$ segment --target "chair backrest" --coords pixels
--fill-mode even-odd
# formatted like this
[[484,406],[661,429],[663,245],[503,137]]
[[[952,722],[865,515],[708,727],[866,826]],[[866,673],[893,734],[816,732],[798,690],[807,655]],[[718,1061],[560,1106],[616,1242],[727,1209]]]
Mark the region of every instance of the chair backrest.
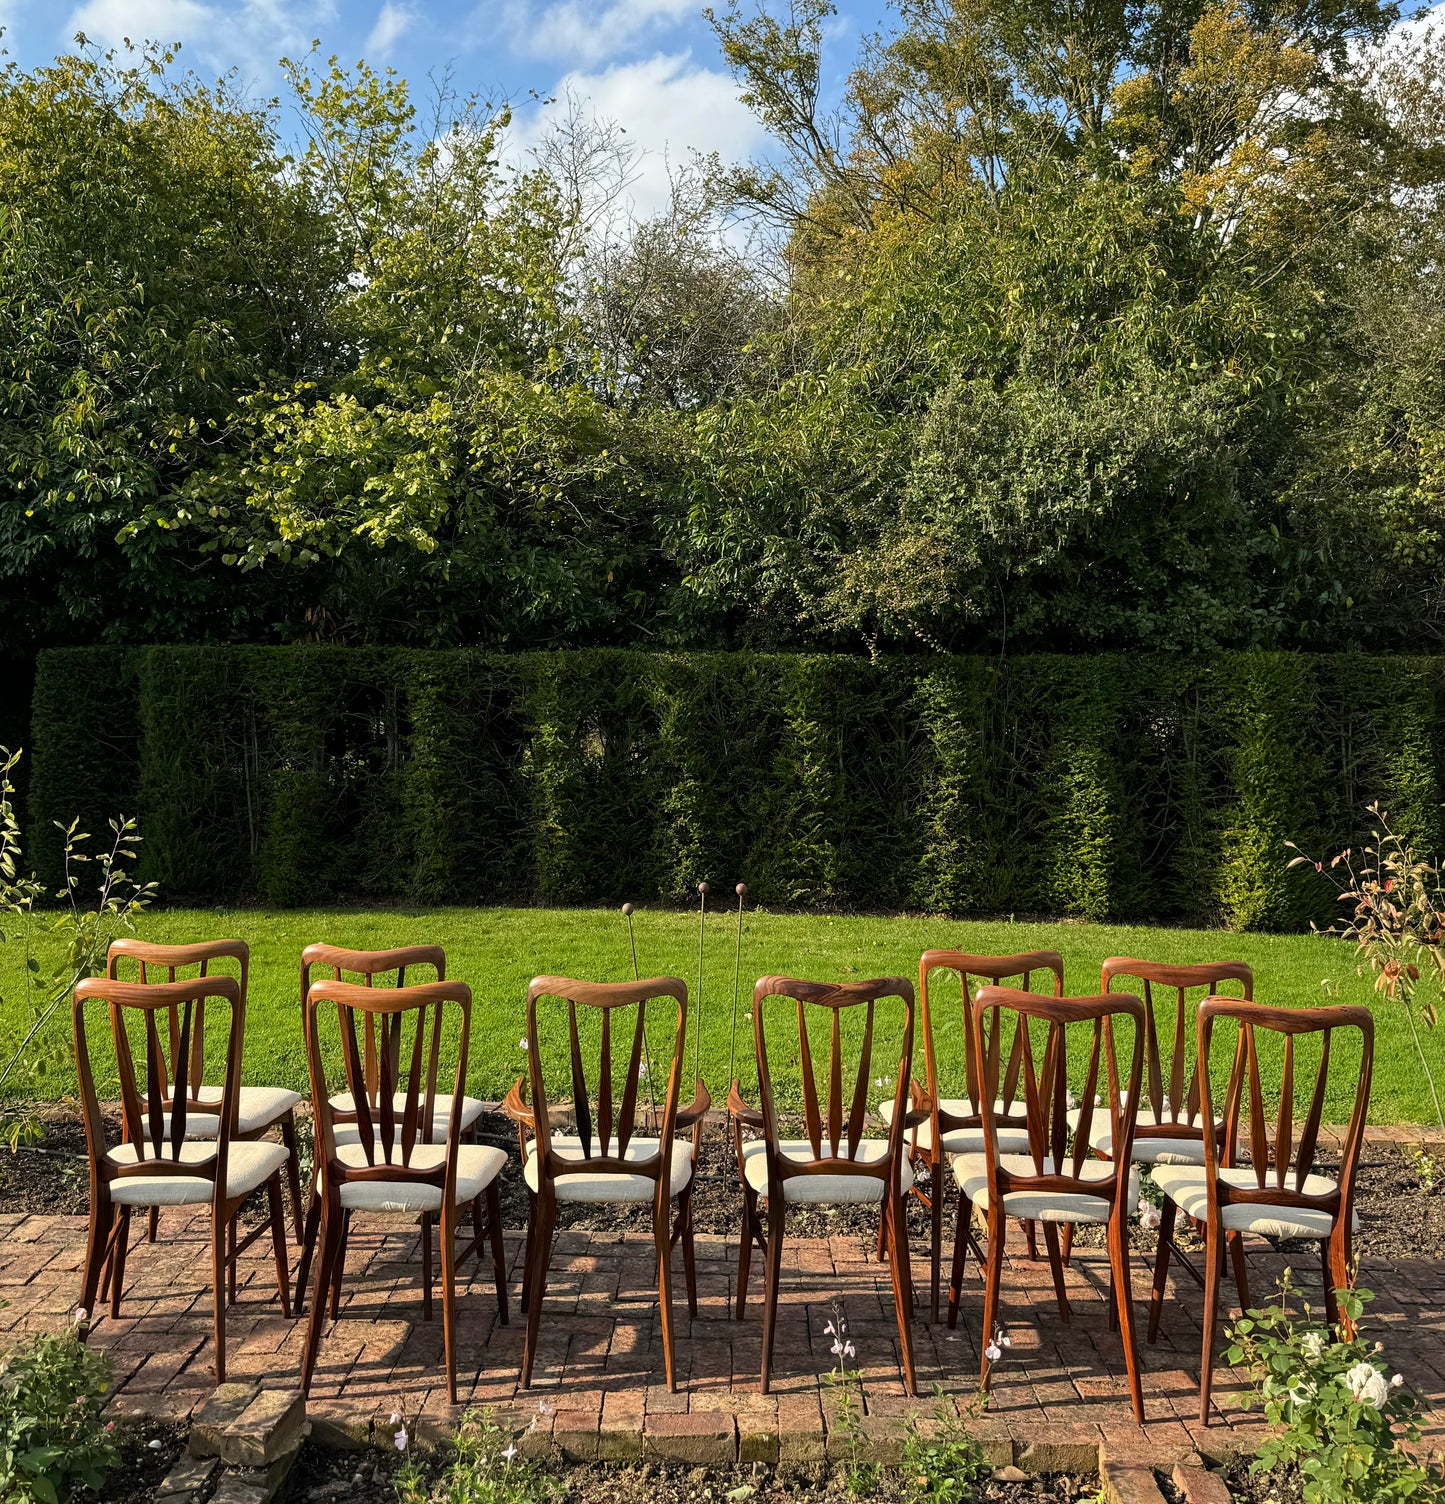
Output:
[[[1019,978],[1022,991],[1029,992],[1036,972],[1047,978],[1052,996],[1063,996],[1063,957],[1055,950],[1044,950],[1001,956],[987,956],[951,950],[930,950],[923,953],[919,963],[919,995],[924,1033],[926,1089],[937,1119],[932,1141],[937,1152],[941,1131],[979,1126],[979,1112],[961,1115],[946,1112],[939,1107],[941,1097],[932,1024],[930,985],[934,972],[945,971],[958,975],[961,988],[961,1020],[965,1057],[965,1097],[978,1110],[984,1102],[979,1090],[981,1077],[972,1024],[972,982],[981,980],[995,987]],[[1000,1095],[1006,1116],[1014,1115],[1021,1058],[1017,1033],[1002,1073]],[[1001,1015],[995,1011],[990,1018],[990,1029],[984,1045],[992,1056],[997,1057],[1001,1047]]]
[[[1141,999],[1126,993],[1051,998],[1011,988],[984,986],[974,998],[972,1023],[986,1101],[998,1095],[1000,1063],[996,1052],[988,1054],[981,1044],[996,1014],[1013,1013],[1021,1058],[1020,1068],[1031,1168],[1019,1171],[1001,1165],[994,1114],[981,1115],[994,1198],[1019,1190],[1083,1194],[1113,1200],[1126,1190],[1143,1057],[1144,1009]],[[1084,1180],[1081,1167],[1091,1159],[1090,1141],[1094,1118],[1106,1112],[1116,1153],[1110,1162],[1092,1161],[1094,1169],[1107,1162],[1109,1173]],[[1115,1020],[1132,1021],[1128,1071],[1122,1085],[1116,1070]],[[1084,1059],[1075,1126],[1071,1122],[1075,1109],[1070,1083],[1071,1067],[1077,1070],[1080,1054]]]
[[[310,984],[306,997],[305,1034],[318,1133],[318,1154],[333,1185],[366,1179],[410,1180],[442,1187],[448,1197],[454,1189],[468,1051],[472,997],[467,984],[444,980],[414,985],[380,988],[323,978]],[[426,1164],[413,1163],[417,1146],[432,1143],[431,1127],[435,1119],[439,1047],[449,1006],[461,1014],[458,1059],[446,1134],[447,1153],[440,1162],[428,1155]],[[335,1011],[347,1084],[355,1106],[353,1111],[339,1112],[330,1103],[321,1050],[322,1019]],[[344,1164],[338,1159],[335,1127],[340,1121],[354,1126],[363,1164]],[[377,1085],[374,1093],[365,1087],[366,1064],[356,1022],[360,1015],[363,1034],[374,1042]]]
[[[394,972],[396,988],[405,986],[407,970],[419,967],[431,967],[437,981],[445,980],[445,952],[441,946],[417,945],[377,951],[358,950],[316,942],[303,950],[300,966],[300,995],[304,1021],[308,1015],[306,1005],[314,968],[329,970],[334,981],[343,981],[348,976],[361,977],[363,986],[374,987],[380,977],[387,986],[387,980]],[[378,1077],[374,1014],[365,1013],[363,1020],[363,1051],[365,1094],[377,1108]],[[429,1078],[434,1079],[440,1057],[430,1061]]]
[[[1203,988],[1206,996],[1220,995],[1221,986],[1238,984],[1243,1002],[1253,1001],[1253,972],[1245,962],[1227,962],[1173,965],[1126,957],[1111,957],[1101,966],[1101,991],[1111,993],[1116,977],[1143,983],[1142,997],[1145,1007],[1145,1070],[1140,1107],[1151,1109],[1157,1126],[1148,1127],[1148,1138],[1198,1141],[1203,1134],[1197,1049],[1192,1064],[1187,1057],[1195,1042],[1196,1031],[1189,1023],[1191,1005],[1188,993]],[[1159,1035],[1154,987],[1174,992],[1167,1074]]]
[[[597,983],[549,975],[532,979],[525,999],[529,1080],[540,1186],[573,1173],[642,1175],[657,1181],[660,1194],[666,1195],[671,1182],[674,1125],[679,1105],[687,1021],[688,994],[685,982],[672,976],[618,983]],[[676,1002],[673,1053],[661,1119],[657,1152],[644,1157],[624,1158],[637,1126],[638,1095],[647,1049],[646,1004],[662,997]],[[561,1155],[555,1147],[544,1073],[539,1005],[548,999],[565,1004],[572,1113],[583,1159]],[[599,1021],[595,1103],[584,1055],[578,1008],[597,1010]],[[634,1009],[629,1028],[614,1029],[614,1014]],[[627,1051],[614,1057],[614,1032]],[[619,1101],[615,1076],[619,1063],[623,1071]]]
[[[1216,1147],[1214,1134],[1205,1134],[1205,1154],[1211,1192],[1221,1204],[1250,1202],[1320,1209],[1348,1219],[1353,1207],[1353,1185],[1364,1133],[1372,1080],[1374,1020],[1368,1008],[1346,1005],[1304,1008],[1285,1008],[1212,997],[1200,1004],[1197,1023],[1199,1056],[1206,1066],[1200,1073],[1204,1119],[1222,1129],[1222,1150]],[[1350,1119],[1340,1154],[1340,1171],[1333,1190],[1325,1194],[1305,1194],[1304,1185],[1313,1165],[1330,1082],[1333,1035],[1340,1030],[1359,1032],[1360,1056]],[[1216,1028],[1233,1023],[1239,1032],[1221,1120],[1215,1116],[1208,1066]],[[1303,1122],[1295,1130],[1296,1039],[1319,1036],[1319,1057]],[[1277,1105],[1273,1115],[1267,1110],[1259,1059],[1259,1032],[1283,1037]],[[1241,1149],[1247,1148],[1255,1185],[1236,1188],[1218,1181],[1217,1169],[1242,1167]],[[1248,1144],[1241,1142],[1242,1120],[1247,1116]],[[1357,1064],[1350,1058],[1344,1068],[1354,1073]]]
[[[249,945],[240,939],[221,939],[177,945],[159,944],[127,936],[112,940],[107,951],[107,978],[122,981],[122,970],[134,964],[138,982],[144,985],[155,980],[154,973],[164,972],[166,981],[178,981],[180,972],[196,966],[200,978],[218,974],[218,964],[234,963],[242,1001],[247,995],[249,968]],[[205,1081],[205,997],[196,998],[189,1037],[189,1058],[184,1075],[187,1094],[194,1110],[202,1108],[200,1093]],[[158,1062],[159,1084],[164,1102],[170,1103],[171,1083],[181,1078],[177,1053],[181,1041],[179,1006],[168,1008],[167,1025]]]
[[[830,984],[779,976],[759,977],[753,993],[753,1014],[761,1112],[763,1119],[770,1187],[799,1175],[841,1173],[875,1176],[887,1182],[900,1163],[911,1072],[914,1032],[915,994],[911,981],[893,976],[844,984]],[[769,1004],[779,999],[792,1001],[795,1012],[805,1135],[814,1157],[809,1161],[781,1155],[782,1136],[777,1114],[767,1046],[766,1016]],[[876,1004],[888,998],[901,1001],[903,1018],[898,1054],[887,1061],[894,1074],[894,1112],[889,1125],[889,1155],[882,1161],[857,1161],[872,1088]],[[844,1109],[845,1071],[842,1034],[842,1012],[855,1007],[864,1009],[863,1031],[846,1113]],[[826,1010],[829,1036],[825,1111],[822,1107],[809,1037],[809,1010]]]
[[[82,979],[75,988],[72,1012],[77,1069],[94,1185],[95,1177],[110,1180],[136,1175],[180,1175],[209,1179],[225,1186],[230,1142],[236,1126],[244,1039],[245,1001],[239,981],[227,975],[209,975],[154,984],[131,983],[107,977]],[[231,1011],[221,1103],[210,1103],[202,1110],[209,1120],[219,1119],[215,1139],[200,1141],[213,1151],[208,1155],[191,1145],[191,1155],[181,1162],[188,1118],[193,1110],[189,1076],[194,1031],[205,1002],[223,1001]],[[107,1005],[120,1094],[125,1141],[135,1147],[136,1164],[117,1164],[107,1159],[105,1136],[91,1060],[86,1011],[92,1001]],[[168,1075],[158,1014],[176,1018],[175,1075]],[[144,1033],[143,1067],[138,1070],[129,1029],[138,1023]]]

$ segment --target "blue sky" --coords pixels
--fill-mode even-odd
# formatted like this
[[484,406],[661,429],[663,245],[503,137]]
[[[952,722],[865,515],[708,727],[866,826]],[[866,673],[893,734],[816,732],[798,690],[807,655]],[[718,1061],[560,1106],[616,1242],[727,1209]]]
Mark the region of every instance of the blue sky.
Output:
[[[300,54],[318,37],[323,53],[393,67],[415,82],[449,67],[458,87],[513,100],[523,139],[543,128],[545,109],[530,96],[576,96],[623,127],[645,153],[633,192],[641,210],[662,202],[668,159],[683,160],[694,147],[736,161],[764,151],[763,135],[738,99],[698,0],[0,0],[3,46],[25,66],[35,65],[67,49],[78,31],[103,44],[119,44],[124,37],[182,43],[182,60],[208,76],[235,67],[254,94],[266,97],[278,92],[277,57]],[[886,0],[839,0],[827,57],[836,87],[853,58],[859,36],[886,23]]]

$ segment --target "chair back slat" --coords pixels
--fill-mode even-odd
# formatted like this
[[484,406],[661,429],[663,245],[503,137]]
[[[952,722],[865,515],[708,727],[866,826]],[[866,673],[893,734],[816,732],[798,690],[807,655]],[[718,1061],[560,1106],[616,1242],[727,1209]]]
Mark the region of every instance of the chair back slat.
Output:
[[[1368,1110],[1373,1068],[1374,1019],[1367,1008],[1345,1005],[1287,1009],[1216,996],[1200,1004],[1197,1022],[1202,1111],[1217,1132],[1204,1135],[1209,1194],[1216,1205],[1255,1203],[1322,1210],[1337,1219],[1352,1217],[1354,1183]],[[1341,1150],[1338,1177],[1313,1190],[1306,1190],[1313,1167],[1334,1057],[1333,1039],[1344,1030],[1358,1033],[1360,1055],[1350,1119]],[[1208,1065],[1216,1031],[1220,1024],[1232,1024],[1238,1032],[1221,1116],[1215,1113]],[[1295,1097],[1300,1088],[1297,1042],[1312,1037],[1319,1039],[1319,1058],[1303,1123],[1295,1132]],[[1281,1036],[1280,1102],[1272,1113],[1266,1111],[1260,1040]],[[1246,1109],[1249,1117],[1247,1136],[1252,1172],[1241,1186],[1219,1179],[1219,1169],[1237,1166]]]
[[[687,988],[680,979],[665,977],[613,984],[594,983],[555,976],[538,976],[528,986],[526,1017],[532,1131],[539,1160],[539,1185],[578,1173],[643,1175],[657,1181],[660,1194],[670,1187],[673,1155],[673,1126],[677,1115],[687,1023]],[[633,1139],[640,1076],[645,1052],[646,1003],[666,996],[677,1003],[673,1056],[661,1122],[658,1149],[649,1155],[624,1158]],[[553,1145],[555,1131],[544,1071],[539,1003],[549,998],[566,1006],[573,1117],[583,1156],[581,1160],[562,1155]],[[620,1109],[614,1115],[612,1013],[619,1008],[635,1008],[635,1021]],[[596,1134],[585,1068],[579,1010],[596,1009],[601,1013]]]
[[[910,1084],[914,1021],[914,989],[907,979],[887,978],[835,985],[770,975],[758,979],[754,987],[753,1014],[760,1096],[771,1197],[784,1180],[802,1175],[848,1173],[884,1179],[898,1172]],[[800,1079],[810,1160],[782,1154],[782,1133],[775,1102],[767,1039],[768,1004],[775,1000],[790,1001],[797,1032]],[[858,1157],[866,1122],[875,1046],[877,1002],[898,998],[903,1014],[894,1089],[894,1114],[889,1124],[888,1153],[884,1159],[864,1160]],[[819,1109],[819,1092],[809,1040],[809,1010],[829,1009],[829,1028],[826,1137]],[[842,1044],[842,1011],[853,1006],[865,1009],[858,1064],[845,1113],[842,1086],[845,1068]]]

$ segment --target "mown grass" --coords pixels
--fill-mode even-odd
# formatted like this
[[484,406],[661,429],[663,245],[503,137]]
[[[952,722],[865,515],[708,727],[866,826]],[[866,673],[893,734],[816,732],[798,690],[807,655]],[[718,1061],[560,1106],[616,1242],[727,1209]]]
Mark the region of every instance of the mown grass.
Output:
[[[916,978],[920,951],[935,946],[998,954],[1052,946],[1063,953],[1069,992],[1095,992],[1103,958],[1123,953],[1176,963],[1227,958],[1247,961],[1255,970],[1257,1000],[1304,1007],[1337,1000],[1372,1005],[1377,1031],[1372,1121],[1433,1123],[1435,1110],[1401,1007],[1378,998],[1369,979],[1357,976],[1353,949],[1329,938],[1056,922],[966,922],[934,918],[796,915],[749,911],[744,919],[736,1052],[737,1072],[749,1094],[755,1079],[749,1011],[753,980],[776,972],[827,980],[893,975]],[[144,915],[138,932],[145,938],[181,942],[225,935],[246,939],[252,951],[244,1079],[307,1089],[298,997],[298,956],[307,943],[323,940],[360,949],[437,942],[447,951],[449,975],[468,982],[476,999],[468,1081],[475,1094],[498,1098],[521,1072],[525,990],[532,975],[550,972],[605,981],[632,976],[626,923],[616,909],[443,909],[431,910],[158,910]],[[732,1047],[735,917],[716,911],[709,916],[704,951],[699,1069],[717,1102],[725,1095]],[[698,927],[697,913],[639,910],[634,919],[642,974],[678,974],[697,995]],[[0,1035],[13,1040],[25,1022],[23,948],[14,940],[0,948]],[[945,1082],[961,1073],[962,1035],[956,988],[935,1006],[936,1045]],[[1346,1053],[1339,1057],[1326,1119],[1346,1119],[1357,1073]],[[796,1037],[772,1029],[786,1020],[774,1014],[768,1038],[775,1073],[788,1078],[795,1073]],[[658,1076],[672,1036],[661,1007],[649,1024],[649,1046]],[[550,1058],[563,1063],[565,1021],[555,1016],[544,1025]],[[1445,1037],[1427,1033],[1424,1044],[1437,1081],[1445,1077]],[[67,1071],[54,1081],[52,1095],[62,1096],[74,1085]],[[879,1077],[890,1074],[886,1041],[880,1033]],[[686,1045],[689,1073],[696,1045]],[[921,1045],[914,1070],[923,1073]]]

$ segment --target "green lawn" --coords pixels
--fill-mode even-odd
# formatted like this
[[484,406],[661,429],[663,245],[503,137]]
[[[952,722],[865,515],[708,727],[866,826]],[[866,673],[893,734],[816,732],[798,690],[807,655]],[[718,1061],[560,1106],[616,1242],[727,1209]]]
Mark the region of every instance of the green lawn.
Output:
[[[503,1094],[522,1069],[523,1004],[529,978],[544,971],[606,981],[632,975],[625,922],[616,910],[454,909],[358,911],[168,910],[145,914],[139,931],[144,938],[181,942],[221,936],[243,937],[253,949],[244,1075],[249,1082],[307,1086],[299,1023],[298,962],[302,947],[315,940],[371,949],[428,941],[446,947],[450,975],[470,983],[476,1002],[469,1076],[472,1091],[491,1098]],[[804,916],[749,912],[744,923],[737,1069],[746,1089],[754,1080],[748,1010],[752,981],[761,974],[782,973],[827,980],[896,974],[916,979],[919,952],[928,947],[955,947],[991,954],[1054,947],[1064,954],[1068,991],[1096,992],[1101,959],[1116,953],[1180,962],[1227,958],[1247,960],[1255,970],[1258,1001],[1313,1006],[1331,999],[1375,1004],[1377,1031],[1373,1121],[1432,1121],[1430,1095],[1401,1008],[1377,999],[1368,980],[1356,976],[1353,951],[1336,941],[1312,936],[1280,936],[1070,923],[959,922],[940,919]],[[708,923],[702,996],[701,1072],[719,1103],[726,1089],[731,1029],[735,919],[714,913]],[[642,974],[676,974],[696,987],[698,950],[697,914],[642,910],[634,917]],[[23,1018],[21,949],[13,941],[0,949],[0,1033],[11,1038]],[[937,1045],[945,1078],[961,1070],[961,1035],[955,990],[948,1007],[935,1003]],[[1346,1117],[1354,1075],[1342,1059],[1338,1090],[1327,1103],[1327,1120]],[[1436,1033],[1424,1041],[1434,1075],[1445,1082],[1445,1039]],[[667,1031],[660,1016],[648,1030],[655,1061]],[[771,1032],[780,1041],[773,1069],[786,1076],[792,1052]],[[556,1018],[549,1040],[566,1029]]]

